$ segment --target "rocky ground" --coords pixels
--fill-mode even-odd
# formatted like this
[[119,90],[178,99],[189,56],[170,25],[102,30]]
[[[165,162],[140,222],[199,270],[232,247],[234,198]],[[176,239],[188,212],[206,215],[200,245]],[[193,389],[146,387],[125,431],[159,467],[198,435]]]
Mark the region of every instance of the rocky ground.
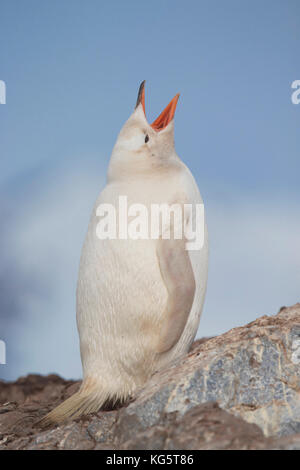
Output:
[[278,314],[273,316],[264,316],[243,327],[233,329],[220,336],[195,342],[189,355],[177,365],[154,375],[147,385],[130,404],[117,410],[105,411],[55,427],[45,430],[39,428],[35,423],[51,409],[78,389],[79,383],[64,380],[56,375],[45,376],[30,375],[13,383],[0,382],[0,449],[150,449],[154,450],[203,449],[300,449],[300,303],[292,307],[282,308]]

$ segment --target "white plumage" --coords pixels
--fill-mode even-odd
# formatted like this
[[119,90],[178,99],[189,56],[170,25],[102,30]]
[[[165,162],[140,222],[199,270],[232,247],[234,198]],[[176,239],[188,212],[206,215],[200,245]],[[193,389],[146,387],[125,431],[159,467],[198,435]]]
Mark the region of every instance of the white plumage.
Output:
[[196,334],[204,301],[207,278],[208,256],[208,243],[206,227],[203,249],[193,251],[186,251],[182,240],[166,240],[98,239],[96,232],[98,222],[97,209],[100,204],[108,203],[118,208],[119,196],[127,196],[128,205],[139,203],[150,209],[151,204],[201,204],[202,200],[196,183],[191,173],[177,155],[174,146],[174,117],[178,94],[151,126],[145,116],[144,81],[140,88],[136,109],[122,128],[113,150],[108,171],[107,183],[97,200],[92,213],[81,257],[77,289],[77,320],[83,369],[83,383],[80,391],[49,414],[45,420],[59,422],[68,417],[96,411],[107,402],[125,401],[141,387],[154,372],[166,366],[186,354]]

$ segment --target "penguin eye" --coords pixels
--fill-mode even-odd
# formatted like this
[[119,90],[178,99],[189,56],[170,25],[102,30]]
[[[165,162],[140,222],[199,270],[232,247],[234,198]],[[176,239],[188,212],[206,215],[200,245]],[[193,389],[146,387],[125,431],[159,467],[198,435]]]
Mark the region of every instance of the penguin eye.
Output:
[[149,140],[149,138],[148,133],[145,137],[145,142],[146,144]]

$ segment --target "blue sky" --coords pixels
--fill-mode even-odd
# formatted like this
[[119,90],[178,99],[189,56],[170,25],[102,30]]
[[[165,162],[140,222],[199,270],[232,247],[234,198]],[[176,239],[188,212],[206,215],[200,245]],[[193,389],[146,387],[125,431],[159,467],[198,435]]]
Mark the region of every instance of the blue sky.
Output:
[[0,240],[0,337],[7,343],[7,365],[0,367],[0,377],[12,379],[30,372],[57,372],[66,377],[79,377],[81,373],[75,319],[75,290],[79,256],[92,205],[103,184],[111,150],[119,130],[134,108],[139,83],[146,78],[146,109],[149,120],[154,119],[177,92],[181,94],[175,117],[175,135],[177,152],[194,174],[205,202],[209,226],[211,253],[208,292],[198,336],[217,334],[250,321],[263,314],[275,314],[282,305],[292,304],[300,300],[300,222],[299,218],[300,128],[300,106],[291,103],[291,83],[300,77],[299,57],[300,45],[300,4],[298,0],[180,1],[105,1],[96,0],[32,1],[0,0],[0,77],[7,85],[7,103],[0,106],[0,196],[1,225]]

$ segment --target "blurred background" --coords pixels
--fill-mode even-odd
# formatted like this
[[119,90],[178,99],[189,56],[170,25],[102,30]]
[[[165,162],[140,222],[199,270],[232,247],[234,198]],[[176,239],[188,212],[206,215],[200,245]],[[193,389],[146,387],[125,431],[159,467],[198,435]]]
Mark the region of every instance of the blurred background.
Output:
[[111,150],[120,129],[134,108],[140,82],[146,78],[146,108],[148,119],[153,120],[177,92],[181,93],[175,117],[175,135],[177,152],[194,174],[205,202],[210,234],[210,264],[208,290],[198,337],[218,334],[251,321],[264,314],[275,314],[281,306],[300,302],[300,105],[291,104],[292,82],[300,77],[300,0],[186,0],[119,1],[85,0],[26,0],[0,0],[0,79],[5,81],[7,89],[6,104],[0,106],[0,208],[1,214],[0,247],[0,338],[7,343],[7,365],[0,365],[0,377],[9,381],[28,373],[58,373],[67,378],[81,377],[81,367],[75,317],[75,291],[80,252],[93,204],[104,183]]

